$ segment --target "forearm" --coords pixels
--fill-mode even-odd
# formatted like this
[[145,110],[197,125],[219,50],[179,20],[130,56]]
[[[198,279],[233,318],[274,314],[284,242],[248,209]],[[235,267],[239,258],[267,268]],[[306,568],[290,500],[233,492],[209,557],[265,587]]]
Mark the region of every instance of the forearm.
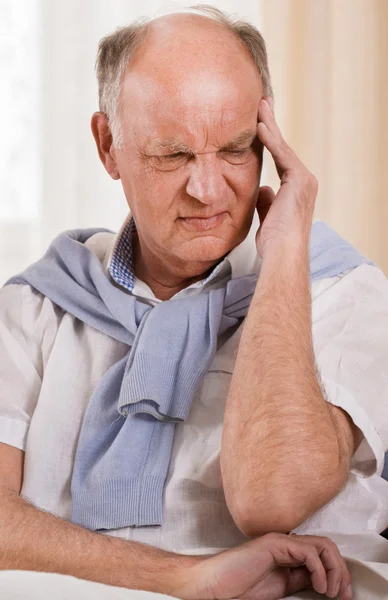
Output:
[[293,527],[330,500],[339,490],[344,482],[336,474],[346,472],[346,466],[341,470],[338,465],[341,460],[338,441],[328,406],[323,397],[316,373],[311,331],[311,302],[309,276],[308,245],[302,242],[298,247],[288,248],[279,246],[263,263],[259,279],[243,329],[225,412],[221,456],[222,477],[228,506],[244,523],[253,520],[255,534],[271,530],[285,530]]
[[131,589],[139,589],[173,595],[173,590],[185,583],[184,572],[202,559],[170,553],[146,545],[92,532],[36,508],[14,493],[2,490],[0,498],[0,569],[29,570],[67,574],[83,579]]

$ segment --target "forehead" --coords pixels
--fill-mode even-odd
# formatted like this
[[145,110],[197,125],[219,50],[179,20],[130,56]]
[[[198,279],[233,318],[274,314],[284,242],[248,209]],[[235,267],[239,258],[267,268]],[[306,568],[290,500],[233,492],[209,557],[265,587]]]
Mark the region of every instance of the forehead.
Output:
[[218,133],[226,129],[244,130],[256,122],[259,101],[262,95],[261,77],[246,47],[220,25],[208,19],[175,16],[171,18],[158,20],[153,23],[146,41],[135,54],[124,77],[122,88],[121,116],[124,132],[134,136],[172,137],[179,133],[194,137],[199,131]]
[[177,139],[188,144],[202,143],[201,139],[209,136],[218,139],[209,141],[224,143],[244,132],[255,127],[259,102],[262,95],[262,87],[260,77],[242,82],[238,73],[233,77],[208,71],[187,72],[179,82],[165,81],[145,73],[129,73],[123,83],[122,121],[124,132],[144,141]]

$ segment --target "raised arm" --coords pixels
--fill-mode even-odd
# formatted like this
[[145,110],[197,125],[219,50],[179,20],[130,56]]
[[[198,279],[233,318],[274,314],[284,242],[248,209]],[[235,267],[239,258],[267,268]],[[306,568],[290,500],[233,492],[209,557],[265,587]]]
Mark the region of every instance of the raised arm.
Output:
[[351,457],[360,440],[359,431],[344,411],[326,403],[316,372],[312,340],[311,307],[309,272],[309,238],[317,189],[316,181],[284,141],[268,104],[261,100],[258,136],[273,156],[281,179],[281,187],[276,197],[270,188],[262,188],[258,206],[261,225],[256,239],[258,251],[263,259],[259,280],[245,321],[225,411],[221,456],[221,468],[227,504],[237,525],[246,535],[255,536],[271,531],[289,532],[337,495],[347,481]]

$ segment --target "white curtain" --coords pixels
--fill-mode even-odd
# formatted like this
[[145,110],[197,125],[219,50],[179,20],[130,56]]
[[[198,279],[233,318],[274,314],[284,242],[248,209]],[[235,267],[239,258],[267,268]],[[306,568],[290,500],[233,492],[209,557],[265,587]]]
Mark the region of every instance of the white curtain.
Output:
[[[319,180],[316,216],[325,220],[388,273],[388,9],[388,0],[262,0],[261,30],[267,42],[276,101],[276,113],[286,139]],[[272,170],[271,181],[276,186],[277,178]]]
[[[3,141],[0,147],[0,286],[9,277],[40,257],[52,239],[61,231],[72,228],[101,226],[117,230],[126,214],[127,206],[120,183],[112,181],[100,163],[90,129],[90,117],[97,108],[97,88],[94,66],[98,42],[104,35],[142,15],[153,16],[163,11],[189,5],[191,1],[174,3],[161,0],[145,0],[140,3],[131,0],[0,0],[0,81],[5,84],[5,90],[0,93]],[[259,2],[255,0],[221,0],[212,3],[230,13],[237,13],[259,26]]]

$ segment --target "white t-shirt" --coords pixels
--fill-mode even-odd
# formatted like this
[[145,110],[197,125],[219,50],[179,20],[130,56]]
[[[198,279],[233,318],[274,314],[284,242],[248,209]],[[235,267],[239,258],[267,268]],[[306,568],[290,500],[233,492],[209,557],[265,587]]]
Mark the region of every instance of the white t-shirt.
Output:
[[[71,513],[71,478],[78,437],[89,398],[102,375],[127,352],[127,346],[103,334],[63,311],[28,285],[10,285],[0,290],[0,441],[26,451],[22,495],[36,506],[69,520]],[[335,499],[296,530],[302,533],[312,533],[320,530],[340,532],[383,531],[388,525],[388,482],[380,478],[388,437],[388,281],[378,267],[363,265],[342,275],[315,282],[311,285],[314,351],[328,400],[346,411],[364,434],[364,438],[352,461],[352,469],[347,485]],[[172,455],[164,492],[164,518],[161,527],[123,528],[105,533],[183,554],[213,553],[238,544],[247,539],[236,527],[226,505],[221,479],[220,456],[223,415],[242,327],[223,335],[209,371],[198,389],[187,421],[176,425]],[[229,278],[260,270],[261,261],[257,254],[252,231],[245,241],[229,254],[206,282],[198,282],[179,292],[178,297],[200,293],[202,289],[225,284]],[[85,243],[99,258],[106,272],[117,237],[109,233],[97,233]],[[145,283],[137,280],[131,293],[152,305],[160,302]]]

